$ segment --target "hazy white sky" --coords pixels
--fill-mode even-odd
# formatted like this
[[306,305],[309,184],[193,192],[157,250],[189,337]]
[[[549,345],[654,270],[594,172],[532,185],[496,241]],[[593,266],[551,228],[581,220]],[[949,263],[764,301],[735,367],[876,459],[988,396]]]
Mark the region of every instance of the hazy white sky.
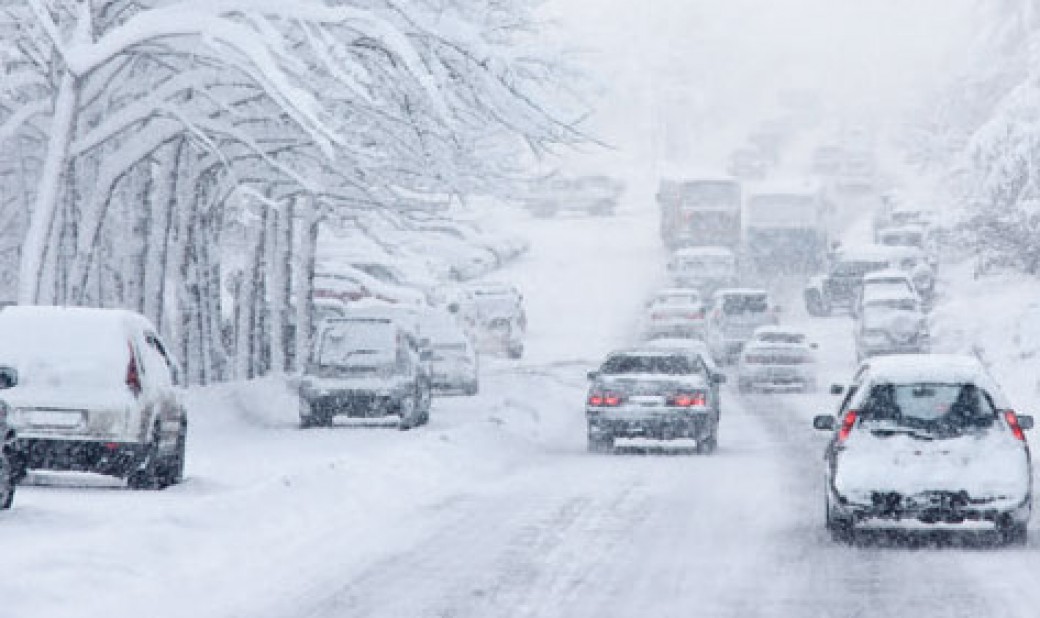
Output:
[[648,133],[663,126],[681,126],[704,139],[712,137],[704,133],[747,124],[770,115],[777,89],[788,87],[817,88],[832,107],[851,116],[890,115],[941,82],[970,32],[970,9],[978,0],[548,0],[546,14],[557,20],[569,43],[584,50],[583,61],[598,72],[605,88],[598,125],[611,141],[626,149],[645,150]]

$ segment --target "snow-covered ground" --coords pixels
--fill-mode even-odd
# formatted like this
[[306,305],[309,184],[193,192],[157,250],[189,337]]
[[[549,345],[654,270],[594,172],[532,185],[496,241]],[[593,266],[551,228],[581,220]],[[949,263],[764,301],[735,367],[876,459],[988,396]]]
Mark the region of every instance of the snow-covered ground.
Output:
[[[531,254],[494,277],[518,282],[525,292],[531,328],[526,357],[520,362],[491,359],[485,361],[481,396],[437,399],[429,426],[413,431],[354,425],[303,431],[296,427],[295,403],[278,379],[200,389],[189,393],[191,420],[187,481],[164,492],[131,492],[98,476],[36,475],[18,493],[14,510],[0,514],[5,574],[0,580],[0,617],[363,616],[1034,616],[1040,609],[1040,591],[1030,584],[1040,563],[1036,540],[1023,549],[848,547],[832,544],[822,527],[821,455],[826,436],[812,432],[810,418],[836,405],[829,395],[740,396],[726,388],[719,452],[709,458],[671,449],[628,448],[611,457],[586,454],[583,409],[586,371],[609,349],[632,342],[646,295],[663,281],[664,258],[653,217],[633,206],[614,219],[515,220],[514,227],[532,238]],[[938,339],[958,348],[980,346],[1015,400],[1030,401],[1037,387],[1032,371],[1040,345],[1034,319],[1022,319],[1040,285],[991,281],[974,282],[951,267],[934,323]],[[777,282],[787,320],[805,327],[820,344],[821,384],[846,380],[853,366],[851,322],[846,316],[810,321],[801,311],[796,285]],[[1017,331],[1001,327],[1005,319],[1022,325]]]

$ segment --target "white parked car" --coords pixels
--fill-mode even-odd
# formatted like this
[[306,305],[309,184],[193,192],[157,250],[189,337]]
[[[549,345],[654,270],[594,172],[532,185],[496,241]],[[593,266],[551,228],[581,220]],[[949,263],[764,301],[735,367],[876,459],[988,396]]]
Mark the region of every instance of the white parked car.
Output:
[[813,427],[833,433],[826,450],[825,493],[826,526],[836,540],[850,541],[859,527],[870,525],[889,527],[951,525],[994,528],[1007,543],[1024,544],[1032,508],[1032,471],[1029,448],[1024,431],[1032,428],[1033,418],[1016,414],[994,380],[976,360],[970,357],[938,355],[916,355],[873,359],[861,365],[836,415],[816,416]]
[[815,351],[816,345],[810,342],[806,334],[798,330],[779,326],[769,326],[758,328],[742,350],[738,366],[738,390],[745,393],[758,389],[781,390],[794,389],[804,392],[815,392],[817,385],[817,365]]
[[175,381],[176,369],[168,350],[149,319],[126,310],[32,306],[15,306],[0,310],[0,366],[12,368],[16,375],[16,385],[2,391],[29,469],[92,472],[124,478],[131,488],[160,489],[179,482],[183,477],[188,418]]
[[421,325],[423,335],[427,340],[431,350],[432,386],[440,392],[460,392],[466,395],[476,395],[479,391],[479,356],[472,340],[450,315],[445,314],[435,317],[431,315],[424,318]]
[[688,288],[669,288],[658,291],[648,302],[645,317],[644,336],[649,339],[667,337],[704,338],[706,310],[704,301],[699,291]]

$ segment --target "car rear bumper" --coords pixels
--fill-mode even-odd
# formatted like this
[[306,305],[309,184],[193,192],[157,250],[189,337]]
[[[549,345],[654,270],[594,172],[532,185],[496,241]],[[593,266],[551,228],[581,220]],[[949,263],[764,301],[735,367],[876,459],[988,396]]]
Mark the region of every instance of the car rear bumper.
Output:
[[618,413],[615,408],[608,412],[601,412],[595,409],[588,409],[586,413],[590,435],[607,435],[617,437],[641,437],[658,439],[699,438],[710,433],[713,417],[707,409],[697,412],[679,411],[667,413],[648,414],[636,411]]
[[27,469],[89,472],[124,477],[137,467],[146,458],[150,445],[133,442],[119,442],[85,441],[30,438],[19,440],[19,445],[24,455]]
[[839,515],[855,522],[869,520],[894,523],[908,520],[928,524],[940,523],[947,524],[959,524],[967,521],[1006,522],[1025,523],[1030,519],[1032,508],[1032,495],[994,498],[969,496],[966,492],[937,491],[906,495],[889,491],[871,491],[869,502],[863,500],[853,501],[831,489],[831,508]]
[[330,418],[336,416],[346,416],[354,418],[376,418],[399,414],[401,402],[403,398],[402,394],[384,394],[362,391],[344,391],[313,397],[304,397],[308,409],[311,416]]

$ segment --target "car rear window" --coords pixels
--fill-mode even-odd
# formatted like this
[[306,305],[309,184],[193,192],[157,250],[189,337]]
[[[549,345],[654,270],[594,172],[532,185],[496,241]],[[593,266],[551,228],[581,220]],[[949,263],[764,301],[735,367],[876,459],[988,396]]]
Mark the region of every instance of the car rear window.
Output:
[[605,374],[648,374],[681,375],[693,373],[692,364],[687,357],[679,355],[654,355],[650,356],[632,355],[617,355],[608,359],[601,368],[601,372]]
[[917,383],[913,384],[881,384],[873,386],[861,407],[860,414],[866,420],[890,421],[897,424],[920,428],[956,428],[987,426],[996,418],[996,411],[989,397],[983,390],[972,384]]
[[762,313],[768,311],[768,300],[766,294],[745,294],[743,295],[734,295],[726,296],[723,300],[723,312],[728,315],[751,313]]
[[319,346],[318,365],[341,366],[368,366],[392,364],[396,356],[396,332],[390,321],[380,320],[351,320],[333,323],[322,332]]

